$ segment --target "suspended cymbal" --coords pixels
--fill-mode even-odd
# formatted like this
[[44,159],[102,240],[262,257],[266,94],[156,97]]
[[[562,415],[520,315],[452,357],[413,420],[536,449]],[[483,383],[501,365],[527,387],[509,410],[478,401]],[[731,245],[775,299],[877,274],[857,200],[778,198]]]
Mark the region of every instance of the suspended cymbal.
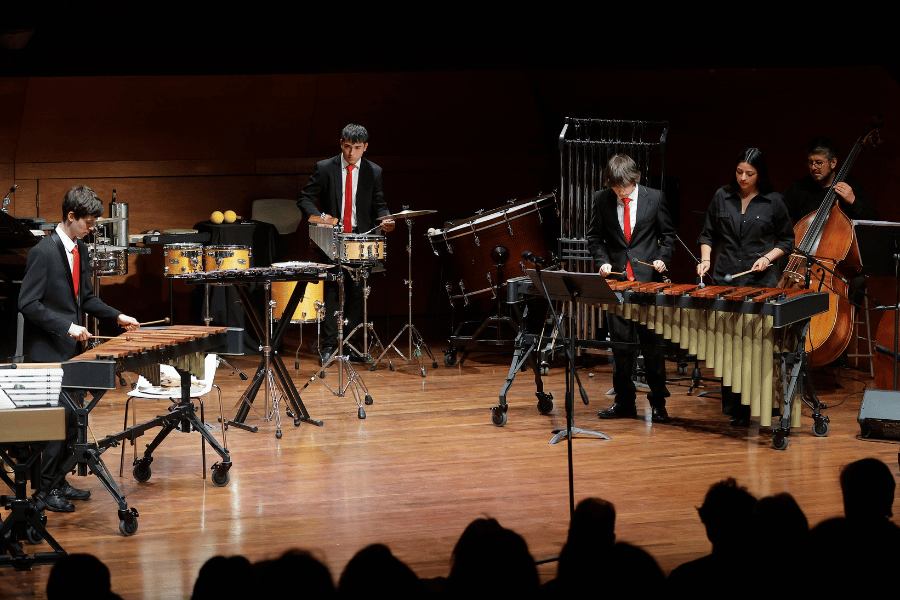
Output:
[[379,217],[375,220],[380,221],[390,219],[405,219],[436,213],[436,210],[406,210],[393,214]]

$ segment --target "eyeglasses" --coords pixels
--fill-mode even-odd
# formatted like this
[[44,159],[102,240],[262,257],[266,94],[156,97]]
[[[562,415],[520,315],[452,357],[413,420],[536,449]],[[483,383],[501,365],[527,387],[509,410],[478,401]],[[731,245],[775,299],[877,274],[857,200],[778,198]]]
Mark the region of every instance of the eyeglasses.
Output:
[[808,161],[808,166],[818,168],[824,167],[823,166],[828,163],[826,161],[818,160],[812,160]]

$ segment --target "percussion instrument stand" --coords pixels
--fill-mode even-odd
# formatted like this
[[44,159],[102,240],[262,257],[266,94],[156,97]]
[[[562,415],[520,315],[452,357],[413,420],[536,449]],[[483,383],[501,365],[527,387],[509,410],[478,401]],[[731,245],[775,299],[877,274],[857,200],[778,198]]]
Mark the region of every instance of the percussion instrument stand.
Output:
[[[381,349],[383,354],[385,349],[379,337],[375,331],[373,325],[368,319],[367,307],[368,299],[371,290],[367,283],[371,272],[372,265],[363,265],[357,268],[345,267],[351,274],[355,282],[362,278],[363,284],[363,319],[347,336],[342,343],[347,346],[355,352],[365,360],[373,360],[371,353],[371,349],[376,346]],[[358,350],[350,341],[354,335],[361,327],[363,339],[362,350]],[[370,332],[374,339],[370,345],[368,340],[368,336]],[[395,370],[392,363],[388,358],[391,371]]]
[[[813,387],[813,383],[808,364],[808,357],[805,346],[806,339],[810,325],[810,319],[806,319],[802,324],[802,328],[796,351],[781,353],[783,385],[785,394],[784,409],[779,427],[774,432],[772,442],[774,449],[783,450],[788,446],[788,437],[790,433],[792,402],[795,392],[799,393],[800,398],[813,412],[812,416],[814,420],[813,431],[816,436],[823,437],[828,433],[830,420],[828,416],[821,414],[821,410],[828,407],[818,399]],[[789,365],[791,374],[787,374]]]
[[[432,362],[433,368],[437,368],[437,364],[431,351],[421,335],[412,322],[412,303],[413,287],[411,271],[412,255],[412,228],[413,222],[411,218],[405,219],[408,230],[408,243],[407,247],[408,261],[408,279],[404,281],[408,287],[408,321],[370,368],[373,372],[377,366],[392,347],[408,363],[418,356],[417,360],[423,379],[426,375],[424,365],[424,356],[422,352],[423,348]],[[396,345],[397,341],[407,329],[409,333],[408,357],[402,353]],[[415,339],[415,354],[413,350],[413,339]]]
[[[334,396],[344,397],[349,387],[358,407],[358,419],[365,419],[366,415],[363,405],[372,405],[373,401],[361,377],[350,365],[349,356],[342,354],[344,345],[343,328],[345,323],[344,314],[345,295],[342,271],[339,271],[338,281],[339,299],[339,309],[335,314],[337,321],[337,349],[321,367],[317,373],[318,377]],[[334,389],[324,379],[326,369],[334,363],[338,363],[338,381]],[[317,377],[313,376],[305,383],[300,392],[306,389]],[[345,268],[339,257],[336,262],[339,270]],[[346,384],[344,380],[346,375]]]
[[[258,317],[245,286],[241,283],[235,286],[240,301],[258,339],[265,341],[260,349],[263,353],[260,364],[252,381],[239,400],[239,407],[234,419],[227,421],[226,425],[233,426],[252,432],[258,431],[257,427],[244,424],[261,385],[266,382],[266,403],[274,381],[286,399],[288,407],[287,414],[294,419],[295,427],[304,422],[320,426],[323,422],[311,418],[302,401],[278,353],[274,351],[280,344],[290,320],[286,317],[280,321],[274,333],[270,335],[271,299],[271,282],[264,282],[266,293],[266,323]],[[301,280],[293,290],[285,310],[285,315],[292,315],[299,304],[306,287]]]

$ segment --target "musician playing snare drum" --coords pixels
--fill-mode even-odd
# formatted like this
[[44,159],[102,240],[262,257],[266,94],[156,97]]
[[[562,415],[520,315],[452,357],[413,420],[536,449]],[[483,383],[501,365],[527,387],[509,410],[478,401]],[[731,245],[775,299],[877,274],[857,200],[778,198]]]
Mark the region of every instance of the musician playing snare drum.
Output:
[[[341,154],[329,159],[318,162],[315,171],[301,192],[298,205],[306,216],[337,217],[343,226],[343,231],[364,234],[374,229],[377,218],[390,214],[384,199],[382,187],[382,168],[362,157],[368,146],[368,134],[364,126],[349,124],[343,129],[340,140]],[[325,282],[325,315],[323,327],[322,358],[325,363],[337,347],[337,324],[335,313],[339,308],[337,285],[331,282]],[[363,300],[362,280],[355,282],[344,273],[345,304],[344,316],[349,322],[344,328],[345,334],[353,330],[361,321]],[[395,223],[391,218],[382,221],[380,227],[386,232],[393,231]],[[366,359],[352,355],[350,359]],[[316,205],[317,201],[321,207],[321,212]]]
[[[610,159],[604,171],[604,182],[607,188],[594,194],[590,222],[587,235],[588,247],[601,274],[607,276],[614,272],[623,272],[627,278],[645,282],[660,281],[672,254],[675,231],[663,192],[639,185],[640,172],[632,158],[618,154]],[[645,371],[650,390],[648,400],[652,408],[651,421],[666,422],[669,418],[665,405],[669,394],[665,382],[665,359],[659,336],[640,326],[615,315],[607,314],[607,325],[612,342],[633,342],[636,334],[643,345]],[[616,394],[614,405],[597,413],[600,418],[636,417],[636,390],[632,377],[636,353],[633,349],[613,348],[614,368],[613,381]]]
[[[82,312],[98,318],[116,319],[120,325],[129,330],[137,329],[138,321],[107,305],[92,293],[90,254],[81,239],[91,231],[97,218],[103,214],[103,204],[89,187],[75,186],[66,193],[62,206],[62,221],[50,235],[44,237],[29,252],[17,307],[25,318],[23,337],[25,358],[30,362],[60,362],[68,360],[82,352],[80,342],[90,339],[90,333],[82,324]],[[76,433],[72,411],[66,405],[67,441],[49,442],[42,456],[41,482],[48,494],[44,501],[48,511],[71,512],[75,508],[68,500],[82,500],[90,496],[90,491],[74,488],[64,478],[57,489],[46,489],[58,473],[67,455],[71,455]]]

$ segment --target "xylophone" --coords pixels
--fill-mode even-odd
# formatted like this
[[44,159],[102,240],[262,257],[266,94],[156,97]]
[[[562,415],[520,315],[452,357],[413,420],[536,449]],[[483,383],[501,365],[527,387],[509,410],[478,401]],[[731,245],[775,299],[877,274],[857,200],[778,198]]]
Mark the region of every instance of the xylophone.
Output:
[[[104,451],[124,440],[133,440],[152,427],[163,428],[135,464],[135,478],[147,480],[153,451],[171,431],[180,426],[183,432],[198,431],[223,460],[213,465],[213,483],[219,487],[228,484],[231,461],[227,449],[216,440],[197,416],[190,400],[190,376],[204,377],[204,356],[206,352],[226,343],[227,331],[226,327],[174,326],[162,328],[144,328],[121,334],[61,364],[63,371],[61,398],[75,414],[77,426],[74,453],[64,463],[59,474],[49,487],[54,488],[63,477],[77,466],[79,475],[84,476],[91,472],[98,477],[117,503],[120,532],[129,536],[136,533],[138,512],[133,508],[129,509],[122,494],[101,458]],[[159,366],[162,362],[174,366],[181,376],[182,399],[171,407],[168,413],[146,423],[132,427],[93,443],[87,441],[88,416],[107,390],[115,389],[116,374],[127,371],[142,374],[157,386],[159,382]],[[84,406],[73,397],[86,391],[92,395],[91,400]],[[138,474],[147,474],[143,479]]]
[[[749,403],[752,417],[759,417],[762,426],[770,426],[773,405],[778,406],[783,402],[784,390],[776,376],[781,352],[791,352],[796,347],[798,331],[790,327],[828,309],[828,294],[804,289],[762,288],[726,286],[709,286],[701,289],[698,285],[609,281],[610,287],[622,297],[623,304],[616,306],[603,305],[603,309],[644,326],[703,361],[722,379],[722,384],[741,394],[743,403]],[[799,426],[800,411],[794,409],[792,426]]]

